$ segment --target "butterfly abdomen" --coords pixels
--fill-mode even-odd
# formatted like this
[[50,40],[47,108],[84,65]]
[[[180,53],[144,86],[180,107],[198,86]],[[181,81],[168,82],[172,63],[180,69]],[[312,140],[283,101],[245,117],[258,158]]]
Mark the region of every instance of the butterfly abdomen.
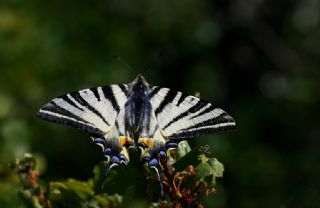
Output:
[[125,105],[125,120],[126,126],[133,130],[132,134],[137,134],[139,135],[145,133],[143,132],[148,132],[150,121],[150,117],[152,109],[152,108],[148,95],[148,86],[147,86],[142,82],[138,82],[132,86],[132,90],[129,93],[128,99]]

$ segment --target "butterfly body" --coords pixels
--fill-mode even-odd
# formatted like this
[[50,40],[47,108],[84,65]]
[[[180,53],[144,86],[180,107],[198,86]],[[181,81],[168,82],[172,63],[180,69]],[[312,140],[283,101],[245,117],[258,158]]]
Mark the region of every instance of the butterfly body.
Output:
[[140,74],[134,81],[128,84],[111,85],[102,87],[90,88],[69,93],[56,98],[46,104],[39,110],[38,114],[42,119],[78,128],[90,134],[94,142],[101,147],[108,162],[106,173],[115,165],[123,164],[128,164],[129,160],[128,148],[133,148],[138,147],[141,151],[141,156],[140,160],[145,163],[150,167],[156,169],[161,181],[161,171],[160,158],[166,159],[166,150],[172,148],[176,148],[179,141],[201,135],[214,134],[233,129],[236,127],[234,119],[221,109],[214,106],[210,103],[199,98],[166,88],[149,85]]
[[[148,132],[149,130],[150,119],[152,111],[152,108],[149,97],[149,92],[148,85],[143,79],[139,78],[138,79],[132,86],[128,93],[128,99],[125,105],[126,116],[125,121],[126,126],[130,127],[132,130],[139,134],[144,133],[144,134]],[[135,132],[130,132],[133,133]]]

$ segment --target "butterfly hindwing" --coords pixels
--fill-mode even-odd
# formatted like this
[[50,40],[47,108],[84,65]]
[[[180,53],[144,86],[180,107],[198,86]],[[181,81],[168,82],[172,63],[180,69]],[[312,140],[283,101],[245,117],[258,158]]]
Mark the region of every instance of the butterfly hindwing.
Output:
[[124,105],[127,99],[127,85],[122,84],[120,85],[113,85],[86,89],[69,93],[56,98],[46,104],[39,110],[38,115],[42,118],[46,120],[58,123],[75,127],[90,133],[99,134],[106,134],[112,127],[115,123],[115,121],[120,110]]
[[151,101],[159,126],[164,137],[170,139],[176,139],[191,138],[197,136],[208,134],[213,134],[229,130],[235,129],[236,125],[234,119],[224,111],[219,108],[214,107],[211,103],[190,95],[189,96],[177,91],[166,88],[152,87],[150,94]]

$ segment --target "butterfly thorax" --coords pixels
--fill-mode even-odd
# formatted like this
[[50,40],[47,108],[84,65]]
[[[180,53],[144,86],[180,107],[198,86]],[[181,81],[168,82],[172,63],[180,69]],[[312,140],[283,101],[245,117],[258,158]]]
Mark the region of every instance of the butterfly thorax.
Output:
[[138,77],[132,84],[131,88],[128,94],[128,99],[125,105],[125,122],[126,128],[129,132],[130,136],[134,137],[134,135],[138,137],[142,137],[146,136],[147,132],[149,132],[150,117],[152,108],[149,97],[149,89],[148,85],[143,78]]

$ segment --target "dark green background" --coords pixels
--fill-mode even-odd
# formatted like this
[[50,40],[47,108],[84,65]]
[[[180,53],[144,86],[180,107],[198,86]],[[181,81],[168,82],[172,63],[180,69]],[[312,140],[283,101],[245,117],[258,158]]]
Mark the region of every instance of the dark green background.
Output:
[[[85,180],[92,176],[92,169],[102,158],[100,149],[93,144],[86,134],[74,129],[44,122],[34,115],[42,104],[57,96],[67,92],[88,87],[131,82],[138,73],[142,73],[151,84],[169,87],[191,94],[199,90],[202,98],[211,101],[231,114],[237,121],[238,131],[226,135],[201,137],[192,140],[192,144],[211,144],[216,157],[225,164],[225,177],[219,181],[216,194],[208,198],[206,204],[210,207],[318,207],[320,203],[320,99],[320,70],[320,3],[315,0],[259,0],[214,0],[187,0],[171,1],[159,0],[143,1],[101,0],[79,1],[1,0],[0,5],[0,174],[0,207],[17,207],[16,192],[19,186],[16,178],[7,169],[7,163],[29,151],[36,153],[45,180],[58,180],[70,177]],[[126,68],[114,59],[113,55],[118,55],[133,68]]]

